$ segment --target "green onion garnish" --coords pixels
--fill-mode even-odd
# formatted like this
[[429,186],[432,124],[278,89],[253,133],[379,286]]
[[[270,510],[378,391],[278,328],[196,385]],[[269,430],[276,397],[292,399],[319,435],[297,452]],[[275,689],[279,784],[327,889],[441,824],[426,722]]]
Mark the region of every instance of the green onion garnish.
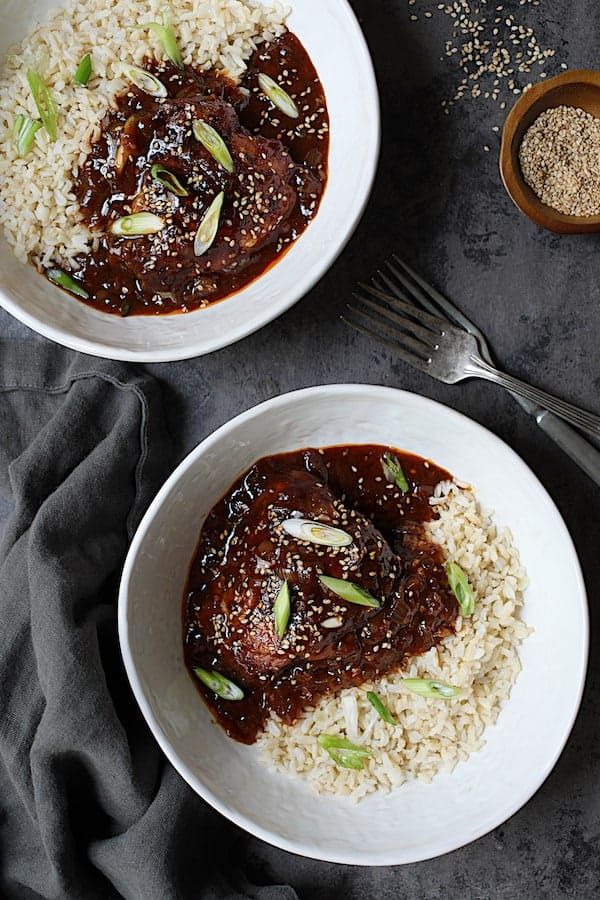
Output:
[[81,86],[87,86],[89,80],[92,74],[92,61],[91,54],[87,53],[81,60],[76,70],[74,77],[74,82]]
[[13,133],[16,143],[18,156],[22,158],[26,156],[30,151],[33,145],[36,133],[43,127],[41,122],[37,120],[33,120],[23,115],[17,115],[13,128]]
[[76,281],[69,275],[61,269],[55,268],[47,271],[47,276],[50,281],[82,299],[89,299],[89,293]]
[[379,608],[381,604],[378,600],[360,586],[347,580],[335,578],[327,576],[319,576],[319,580],[324,586],[349,603],[374,608]]
[[133,237],[157,233],[165,227],[165,222],[161,217],[147,212],[140,212],[123,217],[116,220],[110,225],[110,232],[114,235],[128,237]]
[[56,108],[49,89],[40,75],[30,67],[27,73],[27,77],[38,112],[44,126],[51,140],[55,142],[58,136],[57,115]]
[[120,132],[115,154],[115,168],[118,174],[122,173],[135,148],[135,133],[139,120],[136,115],[131,115],[126,121]]
[[194,252],[196,256],[201,256],[209,250],[215,239],[219,226],[221,210],[223,205],[225,195],[224,192],[220,192],[211,203],[201,222],[196,234],[194,244]]
[[145,23],[137,27],[140,29],[150,29],[157,35],[169,60],[179,69],[183,69],[184,67],[182,56],[173,30],[165,17],[164,24],[153,22]]
[[402,679],[402,683],[412,692],[421,696],[435,698],[450,699],[461,696],[462,692],[459,688],[437,681],[428,679],[412,678]]
[[187,197],[189,194],[175,175],[162,165],[156,164],[151,167],[151,174],[152,178],[162,184],[165,189],[174,194],[180,197]]
[[457,563],[447,562],[445,568],[449,584],[458,602],[462,616],[469,616],[473,615],[475,608],[475,595],[462,568]]
[[196,120],[193,124],[193,133],[195,137],[205,148],[218,163],[229,173],[233,173],[234,169],[233,161],[230,152],[222,138],[214,128],[203,120]]
[[287,520],[282,523],[282,528],[290,535],[295,538],[320,545],[334,547],[347,546],[353,542],[352,537],[343,530],[315,521],[297,518],[293,518]]
[[395,484],[400,489],[402,493],[406,493],[409,489],[409,485],[401,465],[397,457],[386,451],[383,455],[381,462],[384,475],[389,484]]
[[290,592],[287,580],[282,584],[275,602],[273,608],[276,629],[278,637],[282,639],[287,629],[291,611]]
[[260,73],[258,77],[258,84],[263,92],[277,108],[289,117],[293,118],[297,118],[301,115],[296,104],[289,94],[268,75],[264,73]]
[[326,751],[333,760],[341,767],[350,769],[361,770],[364,766],[364,759],[371,757],[371,751],[353,743],[344,738],[329,734],[323,734],[318,737],[319,743]]
[[167,97],[168,93],[167,89],[163,83],[152,74],[137,66],[132,66],[127,69],[127,74],[130,80],[141,90],[154,97],[161,98]]
[[368,700],[383,720],[391,725],[397,725],[397,721],[389,710],[376,693],[369,691],[366,695]]
[[217,672],[213,670],[209,671],[199,667],[195,667],[194,671],[199,680],[218,696],[223,699],[233,701],[238,701],[244,699],[244,693],[235,683]]

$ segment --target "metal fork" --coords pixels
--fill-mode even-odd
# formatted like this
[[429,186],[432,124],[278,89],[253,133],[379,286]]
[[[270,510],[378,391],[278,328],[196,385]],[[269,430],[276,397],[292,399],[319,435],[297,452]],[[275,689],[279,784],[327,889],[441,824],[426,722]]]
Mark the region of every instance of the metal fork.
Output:
[[455,383],[466,378],[481,377],[506,387],[525,410],[535,418],[539,426],[596,481],[600,484],[600,452],[547,410],[596,436],[600,436],[600,417],[594,415],[501,372],[494,366],[490,349],[482,332],[444,296],[426,282],[403,261],[396,256],[372,279],[373,285],[361,285],[361,293],[353,294],[361,305],[349,304],[347,317],[341,316],[352,327],[391,346],[401,358],[417,368],[447,383]]

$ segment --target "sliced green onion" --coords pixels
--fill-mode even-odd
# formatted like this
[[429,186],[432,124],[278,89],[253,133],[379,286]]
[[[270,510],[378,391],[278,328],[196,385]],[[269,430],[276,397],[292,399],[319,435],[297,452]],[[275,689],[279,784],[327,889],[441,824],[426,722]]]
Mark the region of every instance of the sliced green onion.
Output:
[[127,69],[127,74],[130,80],[141,90],[154,97],[161,98],[167,97],[168,93],[167,89],[163,83],[152,74],[137,66],[132,66]]
[[23,114],[17,115],[13,124],[12,132],[13,138],[17,139],[20,131],[27,119]]
[[135,133],[139,120],[136,115],[131,115],[126,121],[119,135],[115,156],[115,168],[118,174],[121,174],[134,151],[136,146]]
[[263,92],[279,110],[289,117],[294,118],[298,118],[300,114],[298,107],[289,94],[275,81],[268,75],[264,73],[260,73],[258,77],[258,84]]
[[473,615],[475,608],[475,595],[462,568],[457,563],[447,562],[445,568],[449,584],[458,602],[461,613],[465,617]]
[[47,276],[50,281],[77,296],[84,299],[89,299],[89,293],[76,281],[69,275],[61,269],[55,268],[47,271]]
[[288,583],[286,579],[283,583],[280,589],[273,608],[276,629],[278,637],[282,639],[287,629],[291,611],[290,592]]
[[371,751],[367,749],[355,744],[344,738],[329,734],[323,734],[318,737],[319,743],[326,751],[333,760],[341,767],[350,769],[361,770],[364,766],[364,760],[372,756]]
[[201,222],[196,234],[194,244],[194,252],[196,256],[201,256],[209,250],[215,239],[219,226],[221,210],[223,205],[225,195],[224,192],[220,192],[211,203]]
[[205,148],[218,163],[229,173],[233,173],[234,169],[234,164],[229,149],[217,131],[210,125],[202,120],[196,120],[193,124],[193,133],[195,137]]
[[389,484],[395,484],[400,489],[402,493],[406,493],[409,489],[409,485],[401,465],[397,457],[386,451],[383,455],[381,462],[384,475]]
[[131,307],[128,301],[124,300],[121,304],[119,312],[122,317],[127,317],[131,311]]
[[43,127],[41,122],[37,120],[33,120],[23,115],[17,115],[13,128],[13,133],[16,143],[18,156],[22,158],[26,156],[30,151],[33,145],[36,133]]
[[30,67],[27,73],[27,77],[38,112],[44,126],[51,140],[54,141],[58,138],[57,114],[55,105],[49,89],[40,75]]
[[241,688],[224,676],[213,670],[209,671],[199,667],[193,669],[200,681],[222,699],[233,701],[238,701],[244,699],[244,694]]
[[321,545],[333,547],[347,546],[353,542],[352,536],[340,529],[315,521],[297,518],[293,518],[287,520],[282,523],[282,528],[290,535],[295,538]]
[[175,175],[162,165],[156,164],[151,167],[151,174],[152,178],[162,184],[165,189],[180,197],[185,197],[189,195],[188,191],[184,187]]
[[74,78],[75,83],[81,86],[87,86],[89,80],[92,74],[92,61],[91,54],[88,53],[83,57],[78,66],[75,73]]
[[435,698],[450,699],[461,696],[462,692],[461,689],[445,683],[429,679],[411,678],[402,679],[402,683],[412,692],[421,696]]
[[137,27],[140,29],[150,29],[157,35],[169,60],[179,69],[183,69],[184,67],[182,56],[173,30],[166,19],[164,23],[154,22],[145,23]]
[[374,608],[379,608],[381,604],[378,600],[360,586],[347,580],[335,578],[327,576],[319,576],[319,581],[327,588],[347,602],[358,605]]
[[133,237],[157,233],[165,227],[165,222],[161,217],[147,212],[140,212],[120,218],[113,222],[110,227],[110,232],[114,235],[128,237]]
[[397,725],[397,721],[389,710],[376,693],[369,691],[366,695],[368,700],[383,720],[391,725]]

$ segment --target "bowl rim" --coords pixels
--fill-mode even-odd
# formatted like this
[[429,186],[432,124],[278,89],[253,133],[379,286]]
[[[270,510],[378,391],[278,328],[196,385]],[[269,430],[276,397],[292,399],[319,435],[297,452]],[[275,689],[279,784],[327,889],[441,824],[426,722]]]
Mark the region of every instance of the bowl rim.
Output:
[[600,92],[600,70],[586,69],[573,69],[536,83],[518,98],[510,110],[503,125],[499,158],[500,175],[508,196],[519,210],[538,226],[559,234],[573,234],[592,233],[600,231],[600,215],[586,217],[569,215],[553,209],[538,198],[532,200],[529,193],[533,190],[527,185],[518,164],[514,166],[513,155],[513,147],[517,132],[524,117],[535,104],[556,89],[579,83],[589,86]]
[[[362,179],[352,187],[360,198],[352,217],[340,223],[338,232],[340,239],[328,249],[324,247],[312,264],[305,267],[302,277],[296,280],[282,296],[277,310],[255,313],[251,321],[246,318],[238,325],[206,345],[201,335],[193,343],[181,348],[150,349],[146,348],[134,349],[115,347],[103,340],[86,337],[75,336],[64,326],[42,322],[10,296],[0,281],[0,306],[16,319],[40,335],[70,349],[90,355],[119,361],[143,363],[175,362],[204,356],[235,344],[281,316],[304,297],[330,269],[346,247],[363,215],[370,198],[379,163],[381,144],[381,105],[374,65],[365,36],[349,0],[337,0],[352,34],[352,43],[363,68],[364,88],[373,117],[372,127],[368,129],[368,160],[362,171]],[[236,292],[219,302],[231,302],[235,300]],[[252,284],[259,282],[263,276],[259,275]]]
[[[512,817],[534,796],[552,772],[569,738],[579,711],[586,681],[589,657],[589,612],[586,588],[576,548],[561,513],[546,489],[530,468],[506,442],[471,418],[444,404],[413,392],[380,385],[349,383],[337,383],[304,388],[276,396],[238,414],[206,437],[182,460],[158,492],[141,521],[129,549],[123,569],[118,598],[118,636],[125,667],[133,694],[152,733],[168,760],[193,790],[223,816],[252,835],[282,850],[312,859],[341,864],[369,866],[406,865],[437,857],[453,851],[486,835]],[[202,455],[208,451],[231,431],[255,417],[284,408],[291,401],[318,396],[322,397],[325,391],[331,396],[363,395],[395,398],[406,396],[434,409],[442,409],[459,423],[464,422],[501,446],[524,472],[555,512],[557,524],[561,527],[565,547],[572,559],[576,575],[576,588],[582,609],[582,638],[579,675],[576,696],[567,727],[549,763],[518,796],[498,820],[492,817],[473,829],[467,841],[448,838],[445,843],[425,853],[419,850],[399,861],[397,852],[372,861],[336,851],[320,851],[317,847],[291,840],[260,825],[247,816],[228,807],[195,775],[170,744],[148,702],[137,670],[129,640],[128,625],[129,587],[139,551],[154,520],[172,489]]]

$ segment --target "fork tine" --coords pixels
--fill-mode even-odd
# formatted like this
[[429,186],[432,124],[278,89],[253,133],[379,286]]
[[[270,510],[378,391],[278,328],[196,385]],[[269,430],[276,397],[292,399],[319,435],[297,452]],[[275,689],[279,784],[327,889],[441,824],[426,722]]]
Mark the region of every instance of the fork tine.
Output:
[[433,316],[428,314],[412,303],[407,301],[402,297],[379,289],[370,285],[359,283],[359,287],[378,299],[384,301],[395,309],[399,309],[411,317],[437,335],[441,335],[448,323],[438,315]]
[[[443,295],[430,285],[409,266],[394,253],[392,259],[411,277],[418,287],[412,287],[413,292],[422,303],[429,301],[429,307],[432,301],[455,323],[471,333],[475,334],[479,337],[483,337],[481,333],[466,316]],[[387,265],[406,289],[411,289],[407,284],[406,276],[401,273],[388,261]]]
[[[411,294],[410,285],[406,285],[400,278],[398,272],[396,275],[397,280],[401,283],[401,288],[382,270],[378,268],[377,275],[383,284],[385,289],[392,292],[397,299],[405,299],[406,293],[411,304],[415,304],[416,299],[424,309],[433,315],[440,316],[440,311],[424,294],[418,296]],[[372,280],[376,286],[381,285],[374,276]],[[390,261],[386,261],[385,265],[391,269]]]
[[[438,315],[442,313],[440,306],[436,304],[431,296],[424,290],[407,278],[407,276],[395,265],[390,260],[386,260],[385,266],[401,286],[401,289],[397,284],[395,289],[397,292],[402,289],[407,292],[414,302],[418,302],[429,311]],[[448,319],[448,313],[445,314]],[[398,259],[394,256],[394,260]]]
[[361,298],[356,298],[361,302],[361,306],[357,307],[352,304],[348,304],[348,309],[362,317],[374,322],[381,327],[385,327],[389,334],[399,345],[403,346],[419,356],[424,363],[430,359],[432,348],[422,342],[409,334],[400,326],[384,319],[377,307],[375,312],[363,306]]
[[426,371],[427,366],[427,362],[421,358],[399,346],[396,342],[391,340],[378,332],[367,327],[363,324],[355,321],[351,316],[347,317],[343,315],[340,318],[344,323],[353,329],[372,339],[372,338],[389,347],[394,351],[394,355],[398,357],[408,364],[422,371]]
[[366,306],[408,331],[430,348],[434,349],[438,347],[440,335],[422,326],[405,315],[403,315],[385,306],[380,301],[378,304],[354,291],[353,296]]

